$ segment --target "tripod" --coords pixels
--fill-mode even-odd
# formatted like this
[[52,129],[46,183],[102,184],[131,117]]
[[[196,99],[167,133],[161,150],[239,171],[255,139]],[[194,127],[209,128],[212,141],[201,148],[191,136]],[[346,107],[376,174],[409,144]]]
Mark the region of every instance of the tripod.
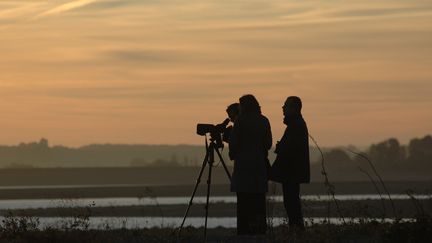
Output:
[[207,190],[206,198],[205,215],[204,234],[205,242],[207,239],[207,223],[209,207],[209,201],[211,185],[211,177],[212,169],[214,162],[214,154],[215,150],[218,156],[223,167],[230,181],[231,180],[231,176],[219,150],[214,138],[210,137],[210,144],[208,144],[207,137],[205,139],[206,153],[205,157],[203,161],[202,166],[197,179],[187,208],[185,212],[183,220],[178,230],[178,236],[180,236],[182,230],[186,219],[188,215],[190,208],[193,203],[193,199],[196,193],[198,186],[201,181],[201,177],[208,163],[208,167]]

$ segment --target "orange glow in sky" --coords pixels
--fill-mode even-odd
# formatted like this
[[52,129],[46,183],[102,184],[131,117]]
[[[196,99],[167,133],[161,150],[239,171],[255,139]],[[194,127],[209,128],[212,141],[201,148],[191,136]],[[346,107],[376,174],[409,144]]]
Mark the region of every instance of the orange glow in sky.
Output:
[[414,0],[410,1],[390,0],[315,1],[271,0],[266,1],[214,0],[159,0],[60,0],[9,0],[0,2],[0,144],[14,144],[46,137],[53,143],[76,146],[92,143],[202,144],[203,139],[195,134],[195,126],[197,122],[218,123],[224,119],[226,106],[237,101],[242,94],[253,93],[260,102],[264,114],[270,119],[275,141],[281,136],[284,128],[281,107],[287,96],[296,95],[303,99],[305,117],[310,131],[322,145],[365,145],[394,136],[404,142],[414,137],[430,134],[432,129],[432,1]]

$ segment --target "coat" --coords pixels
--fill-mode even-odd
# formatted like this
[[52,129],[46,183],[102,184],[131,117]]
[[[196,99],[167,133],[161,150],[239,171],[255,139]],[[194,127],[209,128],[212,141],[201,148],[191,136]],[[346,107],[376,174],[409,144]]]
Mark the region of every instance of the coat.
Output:
[[271,176],[270,180],[282,183],[310,183],[310,171],[309,148],[308,131],[306,123],[301,115],[294,117],[286,120],[285,122],[287,126],[282,139],[277,143],[275,152],[277,155],[270,172]]
[[267,192],[267,175],[268,151],[272,145],[272,137],[270,123],[266,117],[258,113],[244,114],[239,116],[235,122],[230,138],[229,149],[230,158],[234,160],[234,167],[231,182],[231,192],[257,193],[263,193]]

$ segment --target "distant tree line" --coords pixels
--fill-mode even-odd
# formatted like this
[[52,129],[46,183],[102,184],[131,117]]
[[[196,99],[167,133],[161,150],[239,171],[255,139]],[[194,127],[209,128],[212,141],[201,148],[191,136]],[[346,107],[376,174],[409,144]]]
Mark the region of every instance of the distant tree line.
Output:
[[[47,139],[43,138],[37,142],[23,143],[13,146],[0,146],[0,168],[58,167],[120,167],[131,166],[136,167],[153,166],[200,166],[205,154],[205,147],[196,145],[133,145],[111,144],[96,144],[73,148],[62,146],[50,146]],[[423,169],[432,168],[432,137],[429,135],[422,138],[414,138],[406,145],[402,145],[394,137],[372,145],[367,149],[363,151],[373,162],[379,168],[398,168]],[[364,159],[354,155],[346,148],[323,148],[325,164],[331,171],[343,171],[365,165]],[[317,148],[311,147],[311,159],[313,166],[313,170],[320,171],[320,157]],[[228,166],[232,165],[227,156],[227,148],[222,151]],[[274,160],[275,154],[270,151],[269,156],[270,161]],[[350,150],[357,150],[351,146]]]
[[[372,161],[377,168],[385,169],[386,168],[397,168],[422,169],[432,168],[432,136],[428,135],[422,138],[414,138],[407,145],[403,145],[395,138],[391,138],[381,142],[371,145],[367,150],[362,152],[368,158]],[[350,150],[355,150],[355,148],[348,149],[342,148],[335,148],[324,152],[324,157],[326,165],[332,169],[341,169],[349,167],[364,165],[365,163],[365,159],[350,152]]]
[[11,167],[16,168],[43,167],[107,167],[144,166],[197,166],[205,153],[203,146],[185,145],[133,145],[111,144],[99,144],[89,145],[77,148],[73,148],[62,146],[50,146],[47,139],[43,138],[36,142],[24,143],[14,146],[0,146],[0,167],[7,168]]

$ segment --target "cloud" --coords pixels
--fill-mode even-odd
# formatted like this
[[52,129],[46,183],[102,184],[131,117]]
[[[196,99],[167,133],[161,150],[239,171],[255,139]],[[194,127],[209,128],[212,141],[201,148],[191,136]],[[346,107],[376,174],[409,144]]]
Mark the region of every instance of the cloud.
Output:
[[125,102],[138,105],[142,103],[151,104],[156,104],[185,103],[189,104],[198,102],[201,100],[204,102],[215,99],[220,99],[231,94],[225,90],[217,89],[218,85],[214,84],[209,87],[197,87],[189,84],[179,85],[175,85],[167,83],[163,86],[159,85],[146,85],[145,83],[141,85],[127,86],[103,86],[103,85],[87,87],[70,87],[66,88],[56,87],[40,87],[26,88],[24,87],[19,89],[15,88],[10,88],[7,90],[0,90],[2,97],[8,96],[10,98],[14,97],[8,95],[12,90],[22,96],[35,98],[39,100],[44,99],[53,99],[63,103],[65,100],[81,102],[79,101],[93,102],[102,101],[110,103]]
[[423,104],[432,102],[432,98],[430,95],[432,88],[429,84],[429,80],[397,80],[394,79],[390,80],[360,80],[348,82],[338,81],[321,81],[320,86],[317,86],[321,93],[321,97],[317,98],[311,98],[309,101],[321,103],[321,102],[330,103],[338,103],[342,104],[349,103],[372,103],[376,104],[381,103],[386,103],[401,104],[408,103]]
[[145,6],[151,5],[162,4],[162,3],[156,0],[145,0],[147,1],[141,0],[102,0],[104,1],[99,0],[86,5],[82,7],[80,7],[80,10],[93,11],[98,11],[111,9],[115,9],[123,7],[126,7],[134,5],[138,6],[141,5],[147,5]]
[[170,51],[142,50],[114,50],[105,52],[104,60],[107,57],[116,61],[125,62],[129,64],[132,63],[136,63],[140,64],[147,63],[160,63],[173,62],[180,61],[181,54],[174,51]]
[[422,6],[420,7],[400,7],[390,8],[392,7],[385,8],[381,7],[379,8],[374,8],[352,9],[348,9],[340,11],[335,12],[332,16],[341,17],[363,17],[368,18],[376,16],[380,16],[383,17],[391,15],[403,15],[415,13],[419,13],[430,12],[432,6]]
[[37,8],[43,5],[44,4],[38,3],[27,3],[25,4],[18,4],[4,5],[0,5],[1,10],[0,13],[0,19],[13,19],[34,13]]
[[98,1],[99,0],[75,0],[77,1],[72,1],[58,6],[48,10],[38,15],[36,18],[59,14],[70,11],[75,9],[80,8]]

